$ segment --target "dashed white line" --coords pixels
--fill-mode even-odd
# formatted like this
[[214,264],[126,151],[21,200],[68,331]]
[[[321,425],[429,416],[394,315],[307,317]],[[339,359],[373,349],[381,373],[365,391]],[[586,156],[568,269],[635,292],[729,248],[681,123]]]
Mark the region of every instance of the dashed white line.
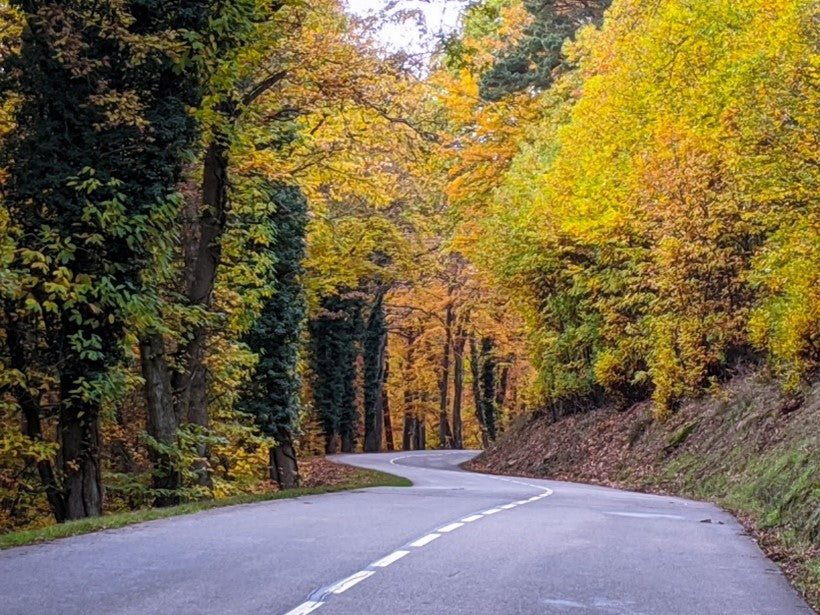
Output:
[[377,567],[386,567],[397,561],[410,553],[409,551],[405,550],[398,550],[373,563],[372,566]]
[[360,582],[373,575],[376,571],[366,570],[358,572],[335,584],[329,588],[329,592],[335,594],[340,594],[354,586]]
[[459,528],[463,526],[465,523],[458,522],[454,522],[443,527],[437,530],[438,532],[447,533]]
[[409,546],[414,547],[421,547],[426,545],[440,537],[440,534],[435,533],[431,533],[422,537],[411,543]]
[[[408,555],[410,551],[406,547],[390,554],[369,565],[367,569],[357,572],[334,584],[318,590],[311,595],[312,600],[308,600],[289,611],[284,615],[308,615],[326,603],[326,598],[332,594],[341,594],[376,573],[378,568],[383,568],[388,566]],[[507,504],[465,517],[458,522],[451,523],[408,544],[408,547],[422,547],[441,537],[441,533],[447,533],[459,528],[465,524],[480,520],[482,518],[529,503],[537,501],[552,494],[552,490],[547,488],[502,477],[490,477],[532,488],[537,488],[543,490],[539,495]],[[394,464],[397,460],[413,457],[416,455],[405,455],[390,459],[389,463]]]
[[317,609],[324,604],[324,602],[318,601],[307,601],[293,609],[284,615],[307,615]]

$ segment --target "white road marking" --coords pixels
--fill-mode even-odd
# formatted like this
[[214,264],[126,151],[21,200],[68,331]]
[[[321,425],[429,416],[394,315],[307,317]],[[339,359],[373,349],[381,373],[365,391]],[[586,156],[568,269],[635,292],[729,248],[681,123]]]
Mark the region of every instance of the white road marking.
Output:
[[476,521],[482,518],[484,516],[480,514],[475,514],[469,516],[462,519],[461,518],[461,522],[468,523]]
[[307,615],[315,610],[324,604],[323,602],[319,601],[306,601],[284,615]]
[[440,534],[435,533],[431,533],[422,537],[411,543],[409,546],[414,547],[421,547],[426,545],[440,537]]
[[329,589],[329,592],[335,594],[340,594],[354,586],[365,579],[375,574],[375,571],[368,570],[364,570],[358,572],[335,584]]
[[[374,568],[383,568],[388,566],[411,553],[405,548],[394,552],[371,564],[367,568],[331,585],[316,591],[310,596],[315,600],[307,600],[284,615],[308,615],[323,605],[331,594],[340,594],[373,575],[378,571]],[[484,517],[528,503],[536,501],[553,494],[552,490],[544,487],[507,478],[485,475],[487,477],[541,490],[540,494],[531,498],[510,503],[465,517],[459,522],[454,522],[441,528],[436,532],[450,532],[468,523],[479,520]],[[408,544],[409,547],[422,547],[441,537],[441,533],[430,533]],[[390,464],[396,465],[399,460],[424,455],[401,455],[388,460]],[[459,450],[435,455],[428,455],[428,457],[438,457],[447,454],[460,454]]]
[[376,567],[386,567],[397,561],[410,553],[409,551],[405,550],[398,550],[370,565]]
[[454,522],[439,529],[438,532],[447,533],[459,528],[463,526],[464,524],[460,522]]

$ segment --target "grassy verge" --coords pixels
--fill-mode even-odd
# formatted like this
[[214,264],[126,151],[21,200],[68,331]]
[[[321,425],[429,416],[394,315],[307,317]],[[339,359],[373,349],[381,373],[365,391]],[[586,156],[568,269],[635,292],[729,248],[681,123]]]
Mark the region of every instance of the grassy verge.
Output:
[[404,478],[376,471],[363,469],[355,469],[346,480],[337,484],[257,494],[242,495],[224,499],[192,502],[169,508],[153,508],[107,515],[101,517],[85,519],[35,529],[0,535],[0,549],[5,549],[38,543],[165,518],[194,513],[215,508],[335,492],[379,486],[403,487],[410,486],[411,482]]

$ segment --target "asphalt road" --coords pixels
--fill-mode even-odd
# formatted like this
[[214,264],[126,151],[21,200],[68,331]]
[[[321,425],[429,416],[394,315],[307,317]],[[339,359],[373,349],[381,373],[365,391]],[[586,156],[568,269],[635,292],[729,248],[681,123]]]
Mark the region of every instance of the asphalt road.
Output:
[[242,614],[299,615],[499,614],[806,615],[812,612],[731,516],[713,506],[692,501],[558,482],[477,475],[458,470],[458,464],[473,456],[471,452],[420,452],[373,455],[339,456],[336,460],[406,476],[415,483],[411,488],[378,488],[232,507],[0,552],[0,614]]

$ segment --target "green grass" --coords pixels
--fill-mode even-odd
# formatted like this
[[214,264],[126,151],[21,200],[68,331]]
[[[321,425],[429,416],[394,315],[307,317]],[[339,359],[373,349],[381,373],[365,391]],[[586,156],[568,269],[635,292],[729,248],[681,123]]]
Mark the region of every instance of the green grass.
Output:
[[212,500],[192,502],[173,507],[144,509],[67,522],[36,529],[0,535],[0,550],[43,542],[165,518],[189,514],[216,508],[313,495],[379,486],[400,487],[412,486],[411,482],[404,478],[389,474],[371,470],[357,469],[349,480],[335,485],[296,489],[259,494],[240,495],[220,500]]

